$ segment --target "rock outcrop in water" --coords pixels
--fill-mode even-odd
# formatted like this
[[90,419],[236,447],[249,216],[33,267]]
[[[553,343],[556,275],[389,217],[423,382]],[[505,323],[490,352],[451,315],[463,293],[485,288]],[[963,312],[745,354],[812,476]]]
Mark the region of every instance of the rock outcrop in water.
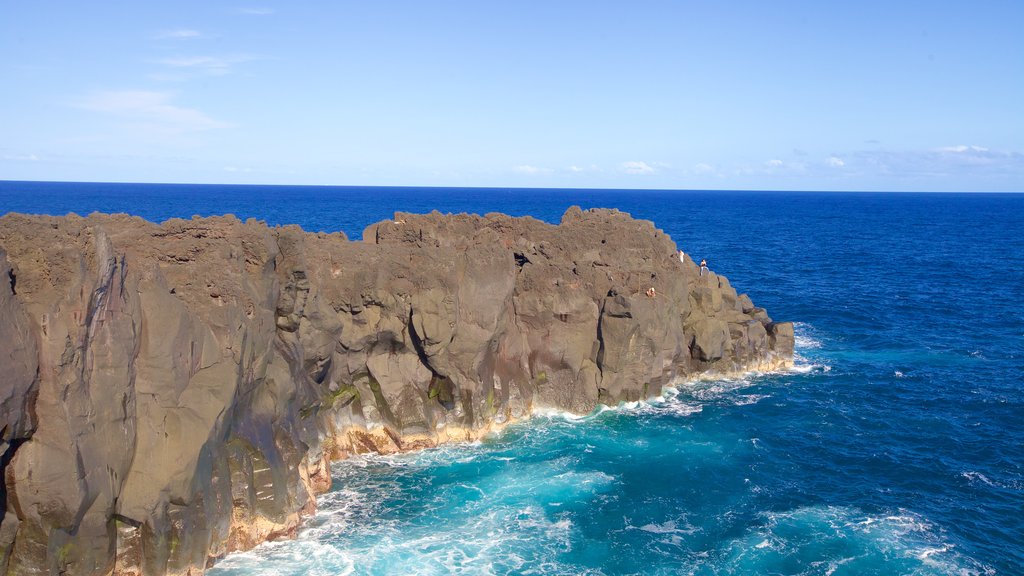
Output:
[[542,405],[585,414],[601,403],[639,400],[658,394],[662,386],[703,373],[778,368],[792,361],[793,326],[775,322],[714,272],[701,277],[690,259],[681,262],[668,235],[621,212],[571,208],[557,227],[529,218],[399,214],[366,230],[363,242],[228,217],[167,221],[160,225],[124,215],[41,217],[10,214],[0,219],[0,439],[4,478],[0,516],[0,574],[201,574],[211,558],[294,533],[302,515],[314,511],[314,495],[329,488],[329,461],[365,451],[392,452],[475,438]]

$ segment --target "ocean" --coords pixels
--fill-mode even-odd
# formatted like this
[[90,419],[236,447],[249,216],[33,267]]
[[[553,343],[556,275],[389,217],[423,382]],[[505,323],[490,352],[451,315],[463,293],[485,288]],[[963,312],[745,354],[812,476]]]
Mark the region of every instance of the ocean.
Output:
[[334,464],[334,488],[320,498],[320,509],[294,541],[273,542],[219,561],[209,575],[468,574],[836,574],[1024,574],[1024,194],[918,194],[227,186],[0,182],[0,213],[128,212],[152,220],[228,213],[360,238],[363,227],[399,212],[502,212],[556,222],[569,205],[618,208],[654,222],[695,258],[702,258],[777,319],[796,322],[798,359],[793,371],[687,383],[649,402],[609,407],[582,417],[546,411],[482,441],[393,456],[363,456]]

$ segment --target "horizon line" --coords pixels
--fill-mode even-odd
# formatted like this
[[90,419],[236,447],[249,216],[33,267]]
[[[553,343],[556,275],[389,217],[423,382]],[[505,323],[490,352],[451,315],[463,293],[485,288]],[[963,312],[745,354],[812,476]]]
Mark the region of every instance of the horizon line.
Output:
[[84,180],[28,180],[0,178],[0,184],[12,183],[45,184],[95,184],[153,186],[197,186],[311,188],[336,188],[359,189],[376,188],[422,190],[442,190],[446,189],[469,190],[575,191],[644,192],[702,192],[785,193],[876,194],[1024,194],[1024,189],[1008,191],[984,190],[955,190],[951,191],[925,190],[873,190],[781,189],[723,188],[626,188],[602,187],[484,186],[399,185],[374,184],[370,185],[350,184],[274,184],[240,183],[166,182],[116,181]]

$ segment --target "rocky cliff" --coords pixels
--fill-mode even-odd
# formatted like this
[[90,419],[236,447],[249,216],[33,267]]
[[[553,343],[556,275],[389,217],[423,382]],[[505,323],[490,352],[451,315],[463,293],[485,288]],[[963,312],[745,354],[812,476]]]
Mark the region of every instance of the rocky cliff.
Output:
[[0,573],[13,575],[202,574],[210,559],[294,532],[302,516],[314,511],[314,495],[330,487],[329,461],[364,451],[390,452],[476,438],[541,406],[583,413],[605,404],[653,397],[663,386],[702,373],[783,367],[792,360],[792,325],[775,322],[714,272],[701,276],[690,258],[679,259],[673,241],[651,224],[617,211],[571,208],[558,227],[527,218],[399,214],[366,230],[363,242],[228,217],[170,220],[159,225],[124,215],[46,217],[9,214],[0,219],[0,443],[4,478],[0,506]]

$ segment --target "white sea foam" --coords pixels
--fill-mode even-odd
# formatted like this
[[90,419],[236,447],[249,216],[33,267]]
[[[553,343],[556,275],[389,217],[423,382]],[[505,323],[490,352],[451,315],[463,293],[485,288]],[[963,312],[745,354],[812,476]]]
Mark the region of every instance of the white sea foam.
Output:
[[227,576],[333,576],[354,573],[355,564],[349,555],[333,546],[313,539],[303,538],[295,541],[281,541],[264,543],[249,551],[230,555],[217,563],[214,570],[207,572]]
[[[747,535],[730,543],[725,561],[729,564],[724,571],[742,566],[744,570],[758,572],[760,557],[750,557],[746,551],[770,548],[773,555],[780,554],[791,559],[792,565],[797,566],[806,561],[813,570],[801,573],[833,573],[846,563],[853,574],[864,568],[905,558],[914,558],[940,573],[974,575],[992,573],[991,569],[957,552],[952,544],[944,541],[942,534],[923,517],[906,511],[885,515],[866,515],[853,508],[812,506],[781,512],[766,512],[764,524],[751,530]],[[854,551],[856,555],[814,560],[804,560],[816,555],[823,544],[833,540],[847,552]],[[765,567],[773,566],[778,556],[764,556]]]
[[[352,574],[358,566],[359,573],[444,574],[480,574],[519,573],[527,563],[537,565],[539,559],[552,559],[570,550],[575,526],[567,516],[550,517],[542,508],[532,505],[510,509],[491,502],[481,513],[467,516],[463,525],[446,528],[421,525],[381,526],[379,517],[366,519],[357,538],[337,539],[348,532],[345,521],[332,521],[321,534],[302,534],[297,541],[267,543],[247,553],[233,555],[216,567],[215,574],[228,575],[255,574],[260,576],[272,574],[284,576]],[[551,573],[572,574],[572,568],[550,560]],[[524,551],[529,551],[529,557],[524,557]]]
[[802,322],[794,322],[794,343],[796,349],[801,350],[817,349],[822,347],[822,342],[817,336],[817,331],[810,324]]
[[799,355],[795,355],[794,360],[794,364],[787,372],[798,374],[825,373],[829,373],[832,369],[831,365],[811,361]]
[[690,524],[684,515],[678,518],[669,520],[659,523],[649,523],[638,526],[633,525],[630,518],[623,518],[624,526],[622,531],[639,531],[657,535],[681,536],[686,536],[694,534],[701,531],[701,529]]
[[554,420],[562,420],[570,422],[578,422],[590,420],[598,416],[602,413],[614,409],[614,408],[601,404],[599,404],[590,414],[581,415],[555,408],[545,407],[538,407],[533,410],[532,416]]
[[580,415],[565,411],[546,407],[536,408],[533,412],[533,416],[538,418],[576,423],[591,421],[607,413],[626,414],[635,416],[646,415],[671,415],[685,417],[701,412],[703,405],[699,402],[695,402],[681,398],[679,389],[675,387],[664,387],[659,395],[645,400],[628,402],[622,402],[615,406],[600,404],[590,414]]
[[824,347],[817,330],[810,323],[794,322],[794,364],[787,372],[799,374],[824,373],[831,371],[831,366],[814,357],[814,352]]
[[932,556],[936,554],[945,553],[951,550],[952,546],[947,544],[937,547],[926,547],[922,549],[917,551],[916,557],[921,560],[925,560]]
[[760,394],[746,394],[736,396],[733,404],[737,406],[744,406],[754,404],[765,398],[769,397],[768,395]]
[[648,401],[624,403],[615,408],[621,413],[637,416],[658,415],[669,415],[681,417],[687,417],[702,411],[703,407],[702,403],[687,401],[680,398],[678,390],[667,388],[660,395]]
[[1003,487],[998,484],[992,481],[983,474],[979,472],[971,471],[962,472],[962,476],[970,481],[975,482],[980,482],[986,485],[994,487]]
[[980,472],[974,471],[965,471],[960,474],[972,484],[979,483],[990,487],[1004,489],[1019,491],[1024,491],[1024,482],[1018,479],[1014,480],[1001,481],[996,479],[991,479]]
[[688,524],[680,526],[674,521],[670,520],[659,524],[650,523],[639,527],[636,529],[646,532],[656,534],[682,534],[687,535],[695,533],[698,529]]
[[857,557],[845,557],[840,559],[824,561],[812,562],[809,564],[815,569],[815,573],[819,573],[819,572],[823,566],[825,576],[832,576],[841,567],[846,564],[857,559]]

